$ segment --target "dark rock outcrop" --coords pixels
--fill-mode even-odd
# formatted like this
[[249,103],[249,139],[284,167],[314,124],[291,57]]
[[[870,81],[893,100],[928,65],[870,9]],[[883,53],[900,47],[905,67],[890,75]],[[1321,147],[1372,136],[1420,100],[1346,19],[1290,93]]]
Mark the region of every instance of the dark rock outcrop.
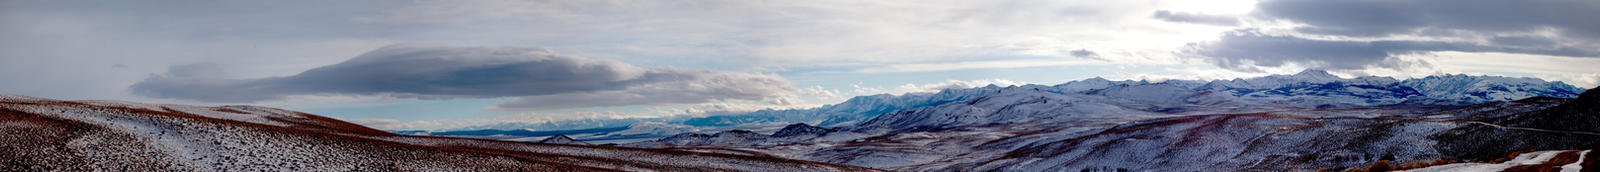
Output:
[[818,135],[818,136],[835,131],[836,130],[825,128],[808,125],[804,123],[795,123],[787,126],[774,133],[771,137],[788,137],[792,136],[813,135]]
[[560,144],[581,145],[591,145],[591,144],[577,140],[565,135],[554,135],[556,136],[551,136],[537,142],[538,143]]
[[1466,126],[1442,132],[1433,137],[1440,143],[1438,150],[1454,154],[1446,158],[1453,159],[1482,160],[1491,159],[1515,152],[1529,150],[1552,150],[1583,149],[1600,147],[1600,87],[1582,93],[1578,99],[1553,107],[1542,110],[1483,120],[1474,124],[1481,124]]

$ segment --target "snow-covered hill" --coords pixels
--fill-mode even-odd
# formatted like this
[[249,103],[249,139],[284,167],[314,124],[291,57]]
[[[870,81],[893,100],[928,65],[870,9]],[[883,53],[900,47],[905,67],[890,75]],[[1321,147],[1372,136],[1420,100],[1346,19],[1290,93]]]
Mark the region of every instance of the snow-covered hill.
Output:
[[87,171],[104,170],[127,171],[480,171],[833,171],[875,171],[870,169],[832,164],[757,156],[598,146],[530,143],[442,137],[397,135],[319,116],[273,108],[253,106],[197,106],[148,104],[112,101],[65,101],[10,95],[0,95],[0,158],[0,169],[7,171]]
[[[1560,83],[1528,78],[1452,75],[1401,80],[1385,77],[1340,78],[1322,71],[1310,70],[1296,74],[1204,82],[1177,80],[1159,82],[1112,81],[1096,78],[1052,86],[1032,85],[951,89],[937,93],[949,95],[932,102],[921,95],[873,96],[880,100],[924,99],[905,101],[931,104],[895,104],[896,109],[854,108],[888,112],[873,115],[854,125],[841,125],[837,131],[799,137],[752,134],[734,139],[716,139],[718,134],[687,134],[628,146],[704,149],[710,147],[783,157],[900,170],[1017,170],[1021,171],[1134,170],[1180,170],[1187,169],[1248,170],[1338,169],[1363,167],[1381,160],[1409,162],[1449,159],[1476,160],[1483,156],[1500,156],[1509,152],[1489,151],[1462,151],[1451,146],[1474,142],[1448,139],[1449,132],[1491,125],[1483,121],[1518,116],[1562,104],[1586,90]],[[858,107],[886,103],[854,100],[829,107]],[[1560,144],[1546,148],[1572,148],[1573,144]],[[833,119],[826,115],[810,121]],[[1506,149],[1534,148],[1510,146]]]
[[[1487,159],[1497,155],[1514,159],[1498,162],[1466,162],[1443,164],[1430,164],[1416,167],[1407,171],[1592,171],[1600,166],[1600,156],[1592,155],[1593,151],[1600,148],[1600,117],[1600,91],[1592,91],[1583,92],[1577,99],[1556,106],[1537,111],[1518,113],[1502,116],[1493,116],[1477,122],[1483,124],[1457,128],[1439,134],[1435,137],[1441,140],[1440,150],[1458,153],[1451,159]],[[1533,152],[1524,152],[1530,150],[1542,150]]]

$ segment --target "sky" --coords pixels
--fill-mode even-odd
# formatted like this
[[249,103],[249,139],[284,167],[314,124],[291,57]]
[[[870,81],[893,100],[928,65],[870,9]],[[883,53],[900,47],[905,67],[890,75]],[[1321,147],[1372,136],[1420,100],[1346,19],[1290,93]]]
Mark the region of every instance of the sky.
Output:
[[1331,1],[1304,0],[952,1],[495,1],[154,1],[0,0],[0,82],[0,93],[70,100],[119,100],[160,103],[214,105],[239,104],[277,107],[328,116],[382,129],[442,129],[499,123],[600,118],[640,118],[702,115],[706,112],[818,107],[861,95],[897,94],[989,85],[1054,84],[1095,77],[1117,80],[1224,79],[1294,73],[1306,69],[1322,69],[1346,77],[1375,75],[1407,78],[1449,73],[1539,78],[1589,88],[1600,85],[1600,19],[1600,1],[1383,0]]

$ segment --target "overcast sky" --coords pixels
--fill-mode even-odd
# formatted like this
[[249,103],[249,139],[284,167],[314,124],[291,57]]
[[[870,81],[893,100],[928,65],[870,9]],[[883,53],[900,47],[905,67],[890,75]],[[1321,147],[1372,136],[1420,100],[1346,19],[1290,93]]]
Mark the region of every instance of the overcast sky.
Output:
[[861,95],[933,91],[943,88],[1022,84],[1054,84],[1099,76],[1114,80],[1220,79],[1294,73],[1304,69],[1325,69],[1346,77],[1372,75],[1405,78],[1447,73],[1534,77],[1590,88],[1600,85],[1600,19],[1600,1],[1383,0],[1365,1],[1196,1],[1192,0],[1070,1],[358,1],[34,1],[0,0],[0,82],[0,93],[62,99],[107,99],[180,104],[249,104],[287,108],[359,122],[383,129],[438,129],[500,122],[694,115],[699,112],[814,107]]

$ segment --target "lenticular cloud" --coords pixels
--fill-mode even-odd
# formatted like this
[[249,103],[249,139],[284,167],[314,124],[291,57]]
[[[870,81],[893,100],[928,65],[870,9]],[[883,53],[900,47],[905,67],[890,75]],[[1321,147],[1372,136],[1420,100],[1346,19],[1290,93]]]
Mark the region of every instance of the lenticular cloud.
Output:
[[[563,55],[538,47],[463,47],[420,45],[393,45],[372,51],[340,63],[308,70],[292,76],[245,79],[227,79],[214,74],[222,71],[214,65],[195,65],[175,66],[165,75],[153,75],[129,88],[135,93],[143,96],[221,102],[250,102],[279,99],[294,95],[374,95],[424,99],[465,98],[522,97],[517,101],[501,104],[497,108],[522,108],[539,109],[605,106],[697,103],[721,100],[750,100],[783,103],[796,90],[788,80],[775,75],[743,73],[697,69],[681,69],[666,67],[643,67],[615,61]],[[577,99],[564,101],[550,96],[572,97]]]

